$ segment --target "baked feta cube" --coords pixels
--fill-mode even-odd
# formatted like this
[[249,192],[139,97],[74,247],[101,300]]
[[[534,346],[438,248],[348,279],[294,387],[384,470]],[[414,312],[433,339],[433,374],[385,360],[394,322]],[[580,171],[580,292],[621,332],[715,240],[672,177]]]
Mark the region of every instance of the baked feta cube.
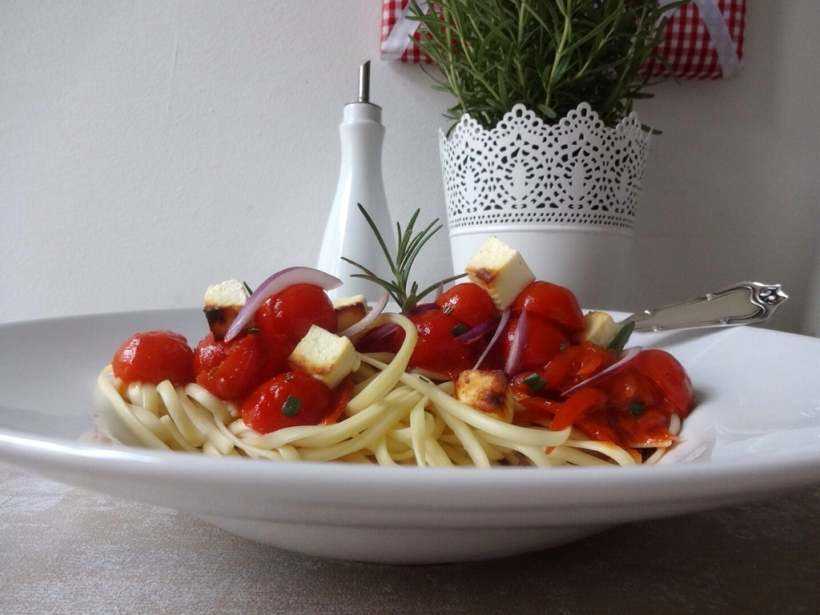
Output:
[[331,388],[335,388],[341,381],[360,366],[360,358],[354,347],[348,338],[336,335],[313,324],[307,333],[296,346],[289,358],[290,365],[294,368],[314,376]]
[[607,312],[593,311],[585,315],[584,320],[584,330],[582,339],[602,347],[608,347],[620,330],[620,327]]
[[455,389],[457,399],[483,412],[494,414],[500,417],[505,417],[508,412],[507,398],[508,380],[503,371],[497,370],[465,370],[460,373],[457,379]]
[[366,302],[363,295],[355,295],[355,296],[339,299],[333,302],[337,319],[337,331],[342,332],[365,317],[368,311]]
[[250,294],[244,282],[234,279],[230,279],[208,287],[204,296],[203,309],[211,331],[216,339],[222,339],[241,308],[245,305]]
[[491,236],[480,248],[467,265],[466,271],[471,281],[483,288],[490,296],[499,310],[503,310],[511,305],[520,292],[534,280],[533,274],[520,253],[496,238]]

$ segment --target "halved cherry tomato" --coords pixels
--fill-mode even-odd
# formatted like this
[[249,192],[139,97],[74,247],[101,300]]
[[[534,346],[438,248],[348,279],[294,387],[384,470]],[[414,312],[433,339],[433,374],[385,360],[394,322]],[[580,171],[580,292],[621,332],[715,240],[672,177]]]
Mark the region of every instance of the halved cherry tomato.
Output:
[[588,342],[577,345],[569,346],[549,362],[542,371],[542,376],[546,382],[549,390],[559,392],[593,376],[615,362],[615,357],[612,352]]
[[[317,286],[306,284],[295,284],[266,300],[255,315],[256,326],[259,328],[266,346],[278,355],[283,354],[286,358],[313,324],[332,332],[336,332],[336,315],[332,304],[324,290]],[[281,352],[276,351],[281,348]]]
[[452,316],[469,327],[473,327],[498,317],[499,312],[487,292],[476,284],[470,283],[462,283],[454,286],[439,296],[436,301],[442,312]]
[[[474,353],[470,346],[461,342],[457,338],[461,323],[457,319],[438,310],[429,310],[413,315],[409,318],[416,326],[418,333],[418,340],[410,361],[410,366],[422,368],[436,373],[449,375],[453,380],[462,371],[471,367],[474,361]],[[401,330],[401,340],[405,333]]]
[[[525,343],[520,362],[519,370],[522,371],[539,369],[559,353],[568,343],[567,337],[559,328],[535,315],[528,314],[524,333],[525,337]],[[519,316],[512,316],[501,337],[500,349],[505,359],[509,356],[511,348],[515,339]]]
[[241,412],[244,422],[259,433],[269,433],[282,428],[300,425],[312,425],[320,423],[327,415],[331,407],[332,393],[328,387],[314,377],[295,371],[278,375],[260,385],[242,404]]
[[186,338],[179,334],[168,331],[149,331],[134,334],[119,347],[111,361],[114,375],[126,383],[137,382],[157,384],[167,379],[177,386],[191,382],[193,378],[193,354],[187,343]]
[[623,443],[631,447],[651,447],[667,441],[673,437],[668,433],[669,415],[658,408],[648,408],[638,413],[634,413],[627,411],[618,412],[615,416],[614,423]]
[[523,408],[516,411],[514,415],[513,422],[521,425],[532,424],[536,424],[548,427],[550,422],[559,408],[561,403],[540,397],[532,396],[516,396],[515,401]]
[[598,385],[608,393],[610,407],[616,410],[625,411],[638,407],[645,408],[656,406],[661,401],[661,397],[652,381],[634,369],[627,368],[608,377]]
[[555,430],[561,430],[570,426],[583,416],[587,414],[603,408],[607,400],[606,394],[602,391],[593,387],[588,387],[580,390],[574,393],[558,407],[555,417],[550,424],[550,429]]
[[599,410],[581,417],[574,422],[573,426],[578,428],[591,439],[599,441],[614,442],[612,443],[621,444],[621,438],[609,422],[609,413],[605,410]]
[[242,398],[257,386],[264,377],[263,371],[265,352],[258,335],[248,334],[235,339],[228,343],[220,342],[213,346],[209,345],[207,336],[197,347],[197,363],[201,368],[196,375],[196,382],[221,399],[226,400],[233,400]]
[[321,422],[326,425],[336,423],[343,414],[346,407],[352,396],[353,388],[353,380],[349,377],[340,383],[334,393],[334,397],[333,406],[327,415]]
[[660,390],[665,398],[675,409],[682,419],[688,415],[694,404],[694,396],[691,382],[683,367],[672,355],[665,351],[657,349],[650,349],[641,352],[634,360],[634,369],[649,378]]
[[584,322],[582,313],[575,295],[569,289],[544,281],[535,281],[523,290],[514,301],[512,308],[514,312],[526,311],[548,321],[554,322],[570,333],[578,332],[584,330]]

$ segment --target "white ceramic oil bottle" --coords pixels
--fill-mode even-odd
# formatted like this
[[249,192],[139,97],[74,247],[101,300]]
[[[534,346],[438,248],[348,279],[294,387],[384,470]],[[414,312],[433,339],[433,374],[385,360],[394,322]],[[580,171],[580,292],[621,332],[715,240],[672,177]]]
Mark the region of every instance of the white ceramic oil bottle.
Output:
[[341,144],[341,167],[335,197],[322,241],[318,268],[340,278],[344,284],[342,288],[331,294],[348,296],[362,293],[371,302],[381,294],[379,287],[368,281],[350,277],[354,273],[361,273],[356,267],[341,260],[342,255],[359,263],[382,277],[388,277],[388,265],[376,239],[366,220],[357,207],[359,203],[367,210],[391,250],[394,242],[393,228],[388,211],[382,175],[382,147],[385,129],[381,122],[381,108],[369,101],[370,62],[366,61],[360,66],[358,98],[344,107],[343,120],[339,127]]

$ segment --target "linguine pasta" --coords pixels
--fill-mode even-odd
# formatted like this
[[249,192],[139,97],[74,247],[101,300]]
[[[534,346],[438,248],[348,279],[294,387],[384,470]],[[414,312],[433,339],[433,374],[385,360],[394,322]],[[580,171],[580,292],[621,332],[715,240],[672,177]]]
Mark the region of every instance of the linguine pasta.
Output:
[[[213,456],[237,456],[276,461],[329,461],[426,467],[524,465],[544,467],[561,466],[634,465],[643,461],[638,450],[590,439],[575,428],[554,431],[540,427],[521,427],[474,408],[454,398],[452,382],[436,383],[425,375],[408,372],[408,364],[417,340],[416,326],[400,314],[383,314],[377,323],[394,322],[405,331],[404,343],[387,364],[375,356],[360,355],[362,365],[353,375],[355,392],[338,423],[287,427],[263,435],[246,426],[234,404],[221,400],[196,383],[175,387],[167,380],[158,384],[132,383],[127,385],[114,376],[110,364],[99,375],[96,386],[124,429],[140,444],[151,449],[202,453]],[[656,463],[670,444],[651,453],[644,463]],[[669,432],[675,436],[680,428],[680,419],[673,414]]]

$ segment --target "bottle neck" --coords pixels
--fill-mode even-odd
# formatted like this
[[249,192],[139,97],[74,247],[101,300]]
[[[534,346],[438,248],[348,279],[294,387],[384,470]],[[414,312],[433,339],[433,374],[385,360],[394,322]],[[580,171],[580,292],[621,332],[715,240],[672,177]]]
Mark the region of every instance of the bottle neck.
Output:
[[385,129],[380,122],[381,116],[381,108],[375,105],[364,103],[352,103],[345,106],[343,120],[339,127],[341,144],[342,168],[352,171],[354,167],[365,170],[371,174],[375,172],[380,176],[381,170],[382,147]]

